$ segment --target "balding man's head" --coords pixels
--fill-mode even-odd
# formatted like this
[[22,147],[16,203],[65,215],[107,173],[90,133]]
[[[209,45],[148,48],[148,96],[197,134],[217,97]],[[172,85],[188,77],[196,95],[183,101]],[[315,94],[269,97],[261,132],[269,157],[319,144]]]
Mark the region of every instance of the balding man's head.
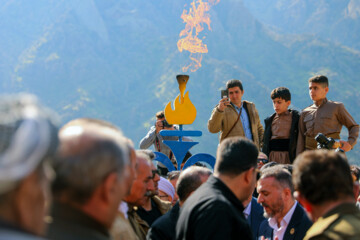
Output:
[[59,137],[60,141],[59,157],[55,163],[55,169],[57,176],[53,185],[53,191],[56,196],[65,194],[69,201],[73,201],[82,204],[89,199],[96,188],[111,173],[117,173],[119,178],[123,178],[123,171],[125,166],[129,163],[130,153],[129,145],[118,129],[114,126],[101,120],[83,119],[77,119],[70,122],[60,129]]

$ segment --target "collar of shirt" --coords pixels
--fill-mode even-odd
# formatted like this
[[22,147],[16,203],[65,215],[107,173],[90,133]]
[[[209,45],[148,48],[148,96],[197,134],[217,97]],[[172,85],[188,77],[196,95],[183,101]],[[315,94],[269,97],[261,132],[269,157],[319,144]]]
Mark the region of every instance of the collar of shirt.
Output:
[[276,116],[280,117],[281,116],[286,116],[290,115],[290,111],[288,110],[284,112],[279,114],[276,113]]
[[243,212],[245,216],[246,220],[248,217],[251,213],[251,205],[252,201],[250,201],[250,202],[246,207]]
[[241,102],[241,106],[239,107],[238,107],[234,104],[231,102],[230,103],[235,109],[238,113],[239,113],[241,109],[243,106],[243,102]]
[[314,101],[314,106],[319,107],[320,107],[327,103],[328,102],[327,98],[324,98],[320,104],[318,105],[317,106],[315,102]]
[[122,201],[119,206],[118,210],[123,213],[126,219],[128,219],[128,215],[127,213],[129,209],[128,204],[126,202]]
[[295,202],[291,208],[280,222],[280,227],[278,227],[277,222],[275,218],[269,218],[268,223],[269,221],[269,225],[273,230],[273,238],[275,239],[276,235],[277,236],[279,240],[283,240],[283,237],[287,227],[291,219],[297,205],[297,201],[295,201]]

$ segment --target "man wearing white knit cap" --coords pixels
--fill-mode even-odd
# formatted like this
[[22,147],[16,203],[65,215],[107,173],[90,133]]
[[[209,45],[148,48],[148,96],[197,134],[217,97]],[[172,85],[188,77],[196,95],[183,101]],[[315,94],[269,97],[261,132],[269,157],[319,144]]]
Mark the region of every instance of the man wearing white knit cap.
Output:
[[44,219],[47,213],[47,209],[45,206],[49,205],[50,182],[53,177],[53,173],[49,163],[54,155],[58,144],[57,131],[54,121],[55,114],[46,109],[39,104],[35,96],[23,94],[24,95],[4,96],[0,97],[0,211],[0,239],[17,239],[21,240],[34,239],[42,239],[39,237],[45,233],[45,224]]
[[176,202],[173,202],[174,197],[175,193],[175,189],[171,183],[166,179],[160,176],[160,180],[158,183],[159,195],[158,195],[161,200],[168,201],[172,203],[173,206]]

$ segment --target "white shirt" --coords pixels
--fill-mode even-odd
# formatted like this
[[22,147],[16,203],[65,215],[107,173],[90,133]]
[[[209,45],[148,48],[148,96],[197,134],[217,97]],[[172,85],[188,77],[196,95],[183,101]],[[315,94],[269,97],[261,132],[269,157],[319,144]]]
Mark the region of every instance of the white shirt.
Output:
[[124,201],[122,201],[119,206],[118,210],[123,213],[125,218],[128,219],[128,217],[127,213],[129,208],[128,207],[127,203]]
[[284,234],[291,219],[297,205],[297,201],[295,201],[295,202],[291,208],[280,222],[280,227],[278,227],[277,222],[275,219],[276,218],[269,218],[268,223],[269,221],[269,225],[273,230],[273,240],[277,236],[279,240],[283,240]]
[[244,215],[247,220],[248,218],[248,217],[251,213],[251,205],[252,201],[250,201],[250,202],[246,207],[243,212]]

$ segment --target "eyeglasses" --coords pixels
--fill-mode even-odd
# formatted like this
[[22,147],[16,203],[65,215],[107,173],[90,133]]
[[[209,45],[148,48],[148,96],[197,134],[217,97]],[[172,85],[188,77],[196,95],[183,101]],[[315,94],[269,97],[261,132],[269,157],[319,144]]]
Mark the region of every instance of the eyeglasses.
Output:
[[270,161],[267,159],[259,158],[261,159],[257,159],[258,164],[259,163],[262,162],[264,164],[268,163]]
[[155,169],[153,170],[152,171],[152,178],[156,178],[155,177],[156,174],[160,176],[160,170],[156,169]]

